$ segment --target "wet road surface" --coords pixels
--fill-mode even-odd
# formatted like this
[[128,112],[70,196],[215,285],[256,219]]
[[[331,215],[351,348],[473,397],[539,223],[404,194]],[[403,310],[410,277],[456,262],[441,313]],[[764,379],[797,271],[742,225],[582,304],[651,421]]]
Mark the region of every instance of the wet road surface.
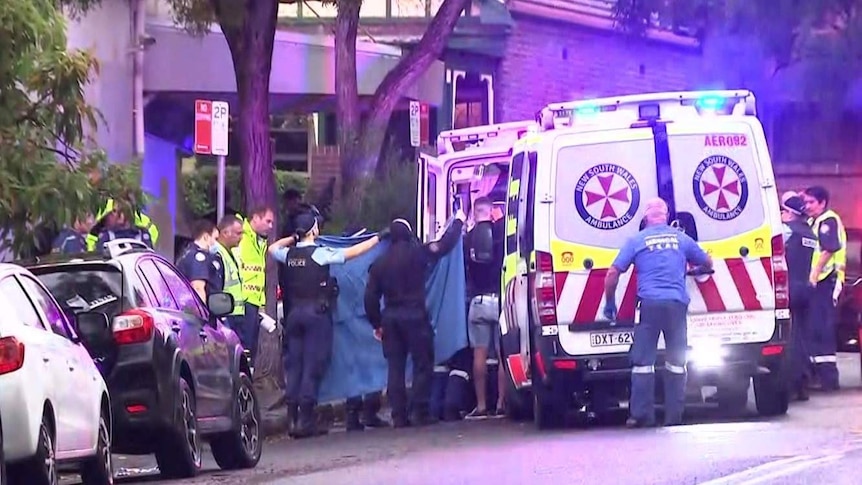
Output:
[[[207,455],[204,463],[206,471],[196,479],[182,481],[191,484],[377,485],[384,484],[542,484],[546,483],[708,485],[801,484],[862,484],[862,396],[858,354],[841,355],[842,391],[832,395],[813,395],[810,402],[794,404],[786,417],[764,421],[750,409],[747,416],[731,420],[718,418],[714,411],[698,410],[685,426],[646,430],[627,430],[616,424],[547,432],[536,431],[530,423],[512,423],[505,420],[448,423],[426,428],[401,430],[379,430],[355,433],[334,432],[327,436],[299,441],[279,437],[269,440],[257,469],[230,473],[221,472]],[[116,466],[125,468],[122,483],[172,483],[159,480],[151,458],[117,456]],[[753,395],[748,406],[753,408]]]

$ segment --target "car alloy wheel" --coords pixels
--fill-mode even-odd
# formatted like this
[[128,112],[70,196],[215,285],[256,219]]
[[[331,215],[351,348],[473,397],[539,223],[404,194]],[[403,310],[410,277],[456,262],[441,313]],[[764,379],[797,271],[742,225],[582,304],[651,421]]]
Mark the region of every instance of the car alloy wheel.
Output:
[[195,463],[200,463],[201,457],[201,453],[199,447],[197,433],[197,425],[195,417],[195,413],[191,401],[191,396],[185,391],[182,396],[183,419],[187,444],[191,453]]
[[102,463],[109,483],[114,484],[114,478],[111,448],[111,436],[104,418],[100,419],[98,448],[101,455]]
[[40,429],[40,437],[41,443],[45,451],[44,465],[44,471],[49,480],[52,485],[58,483],[58,476],[56,468],[56,462],[55,451],[53,441],[47,426],[42,425]]
[[237,403],[240,414],[241,429],[240,430],[241,438],[244,449],[249,456],[255,456],[260,443],[260,428],[258,416],[256,414],[255,398],[253,393],[246,385],[242,385],[237,396]]

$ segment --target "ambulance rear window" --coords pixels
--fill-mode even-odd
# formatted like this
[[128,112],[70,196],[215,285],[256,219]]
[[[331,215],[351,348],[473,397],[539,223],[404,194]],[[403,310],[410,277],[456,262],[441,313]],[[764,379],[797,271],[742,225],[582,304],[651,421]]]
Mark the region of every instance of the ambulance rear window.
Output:
[[557,237],[563,240],[602,248],[619,248],[627,238],[636,234],[639,230],[643,202],[657,196],[656,183],[656,165],[652,138],[651,139],[562,147],[557,158],[555,183],[554,226]]
[[747,125],[739,125],[739,129],[732,132],[709,134],[671,134],[668,141],[673,175],[676,210],[688,212],[693,215],[699,241],[715,241],[729,238],[756,229],[763,224],[766,217],[753,137]]

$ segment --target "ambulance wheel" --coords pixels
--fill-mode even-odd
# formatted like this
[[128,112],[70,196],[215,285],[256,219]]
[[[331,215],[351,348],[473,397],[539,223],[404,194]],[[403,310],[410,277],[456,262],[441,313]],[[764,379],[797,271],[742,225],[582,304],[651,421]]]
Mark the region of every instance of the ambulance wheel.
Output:
[[789,391],[780,373],[774,373],[766,375],[758,376],[754,378],[754,389],[756,408],[759,414],[763,416],[777,416],[786,414],[789,406]]
[[557,395],[550,389],[540,383],[533,383],[533,417],[534,423],[538,429],[543,430],[561,428],[565,423],[565,409]]
[[529,420],[532,414],[532,410],[530,406],[532,402],[532,398],[529,391],[525,390],[517,390],[507,372],[506,387],[504,390],[505,396],[505,407],[507,419],[517,422],[521,422]]

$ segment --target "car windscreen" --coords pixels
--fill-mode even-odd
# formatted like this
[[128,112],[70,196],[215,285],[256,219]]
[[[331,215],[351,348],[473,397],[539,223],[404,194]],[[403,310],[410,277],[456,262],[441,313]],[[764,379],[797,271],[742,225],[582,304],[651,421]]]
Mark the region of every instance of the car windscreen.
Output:
[[36,275],[55,297],[63,308],[68,312],[89,311],[94,311],[106,314],[110,318],[119,314],[122,308],[123,288],[123,276],[121,270],[107,266],[90,267],[70,266],[59,266],[50,268],[40,268],[33,271]]

